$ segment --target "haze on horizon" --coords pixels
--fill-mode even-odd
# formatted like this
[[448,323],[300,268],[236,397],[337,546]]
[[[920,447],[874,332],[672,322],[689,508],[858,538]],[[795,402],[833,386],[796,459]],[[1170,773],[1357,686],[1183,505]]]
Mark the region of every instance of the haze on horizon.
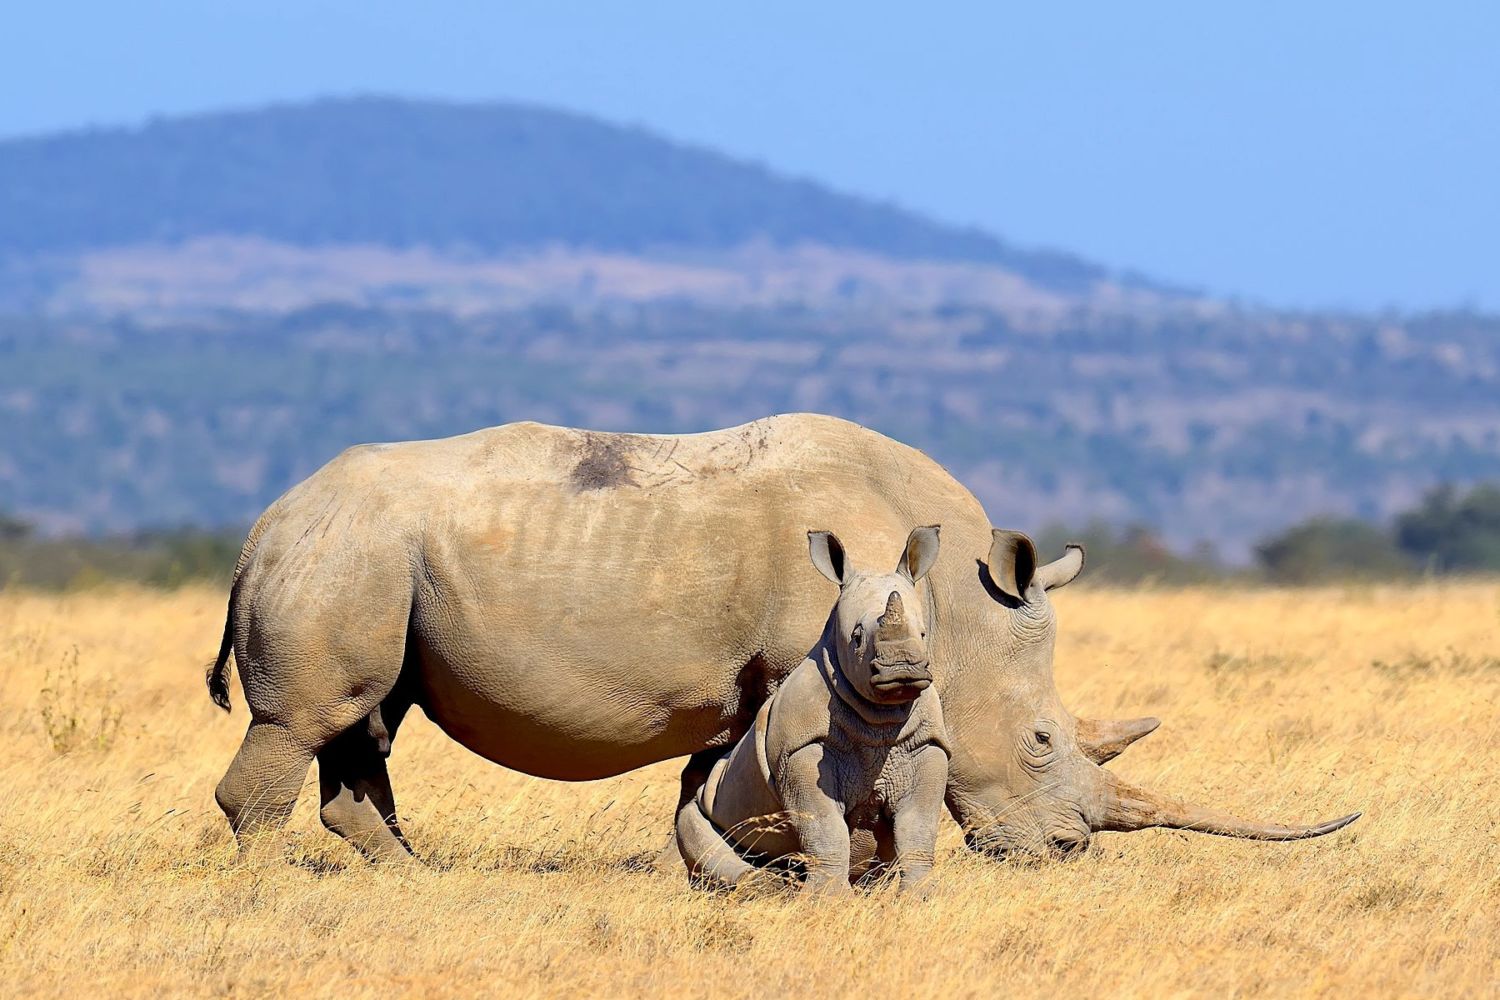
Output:
[[1021,245],[1054,247],[1165,281],[1279,306],[1417,310],[1461,306],[1500,309],[1495,240],[1500,221],[1500,61],[1494,58],[1500,10],[1471,4],[1265,4],[1242,10],[1177,3],[1027,9],[963,3],[905,7],[834,2],[812,10],[779,1],[738,13],[675,2],[602,9],[580,4],[510,4],[503,10],[445,0],[415,9],[393,3],[228,3],[209,7],[171,0],[123,8],[91,1],[12,10],[0,47],[0,135],[11,136],[334,94],[385,93],[467,100],[522,100],[637,124],[856,193],[888,198],[941,220],[978,226]]

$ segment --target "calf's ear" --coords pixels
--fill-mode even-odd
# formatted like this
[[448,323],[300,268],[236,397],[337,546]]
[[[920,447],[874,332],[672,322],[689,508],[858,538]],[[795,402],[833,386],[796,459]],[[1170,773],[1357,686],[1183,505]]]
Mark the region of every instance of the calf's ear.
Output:
[[934,564],[939,553],[939,538],[940,526],[933,525],[914,528],[907,541],[897,572],[914,583],[926,575]]
[[1029,537],[1021,532],[1002,529],[992,529],[992,544],[988,558],[988,572],[993,583],[1002,593],[1016,600],[1023,600],[1036,572],[1037,560],[1035,546]]
[[828,531],[809,531],[808,535],[811,559],[816,568],[828,579],[841,587],[848,581],[848,567],[844,549],[841,543],[833,533]]

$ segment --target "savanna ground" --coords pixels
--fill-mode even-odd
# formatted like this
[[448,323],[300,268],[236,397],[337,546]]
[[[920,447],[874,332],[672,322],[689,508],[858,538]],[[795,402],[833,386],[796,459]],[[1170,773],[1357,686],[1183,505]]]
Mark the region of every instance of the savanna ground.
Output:
[[1190,994],[1494,995],[1500,988],[1500,584],[1468,583],[1301,591],[1071,589],[1057,596],[1061,625],[1057,674],[1065,700],[1080,714],[1160,714],[1166,725],[1112,766],[1134,780],[1258,816],[1308,822],[1363,808],[1365,818],[1336,836],[1297,845],[1254,844],[1168,831],[1101,835],[1083,859],[1063,864],[1001,865],[968,855],[949,823],[930,901],[902,900],[886,889],[841,902],[711,897],[689,891],[679,873],[653,874],[644,863],[666,841],[677,768],[670,764],[605,782],[571,786],[522,778],[474,758],[413,712],[391,764],[404,824],[427,865],[374,870],[317,823],[315,780],[298,803],[285,858],[240,863],[211,795],[247,719],[237,687],[235,716],[226,719],[205,697],[201,670],[221,634],[223,593],[209,589],[88,591],[57,596],[0,590],[0,992],[360,996],[502,994],[751,996],[795,992],[861,996]]

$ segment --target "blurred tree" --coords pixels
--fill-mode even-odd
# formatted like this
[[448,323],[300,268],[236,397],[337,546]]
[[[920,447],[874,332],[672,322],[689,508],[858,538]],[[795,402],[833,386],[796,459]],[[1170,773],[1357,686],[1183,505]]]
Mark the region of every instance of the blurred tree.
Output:
[[50,537],[33,535],[26,523],[0,516],[0,587],[21,586],[53,589],[86,587],[112,581],[129,581],[170,588],[196,581],[226,583],[236,562],[244,532],[229,530],[214,532],[188,528],[143,533],[127,537]]
[[1398,516],[1395,527],[1396,541],[1402,550],[1434,572],[1444,573],[1468,571],[1500,571],[1500,485],[1479,485],[1462,497],[1452,485],[1444,485],[1429,492],[1419,506]]
[[138,536],[135,542],[136,547],[153,554],[152,567],[145,575],[146,582],[165,587],[175,587],[196,579],[228,582],[241,550],[241,538],[238,534],[214,533],[185,528],[172,531],[151,533]]
[[1319,517],[1294,526],[1254,547],[1258,560],[1273,582],[1300,584],[1352,578],[1376,578],[1407,575],[1413,568],[1387,533],[1377,526],[1361,520]]
[[30,523],[0,511],[0,541],[14,542],[27,538],[32,534],[33,529]]

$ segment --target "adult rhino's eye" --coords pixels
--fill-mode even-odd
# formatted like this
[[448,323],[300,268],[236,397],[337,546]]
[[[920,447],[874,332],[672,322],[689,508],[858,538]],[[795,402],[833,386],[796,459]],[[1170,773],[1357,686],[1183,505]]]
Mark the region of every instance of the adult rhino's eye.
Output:
[[1036,740],[1041,746],[1049,746],[1051,742],[1051,738],[1050,734],[1044,731],[1037,731],[1033,734]]
[[851,642],[854,648],[859,649],[862,645],[864,634],[863,624],[856,624],[852,633]]

